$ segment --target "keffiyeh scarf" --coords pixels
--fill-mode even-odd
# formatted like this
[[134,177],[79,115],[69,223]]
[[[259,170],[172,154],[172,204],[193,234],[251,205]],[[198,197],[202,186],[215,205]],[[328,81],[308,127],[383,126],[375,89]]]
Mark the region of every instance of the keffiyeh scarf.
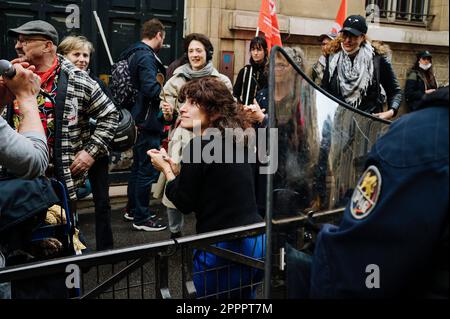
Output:
[[367,43],[362,45],[353,61],[351,59],[344,49],[335,54],[330,57],[329,72],[331,80],[336,69],[337,68],[339,85],[342,96],[346,102],[356,108],[360,103],[372,81],[374,72],[374,66],[373,62],[374,50],[370,44]]

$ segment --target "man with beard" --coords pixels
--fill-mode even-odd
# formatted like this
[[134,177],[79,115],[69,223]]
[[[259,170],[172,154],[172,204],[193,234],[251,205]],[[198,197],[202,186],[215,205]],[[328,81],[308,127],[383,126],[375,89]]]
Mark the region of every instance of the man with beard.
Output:
[[122,105],[122,107],[131,107],[131,111],[138,130],[137,142],[133,148],[133,163],[127,191],[128,203],[124,213],[125,220],[133,221],[133,229],[148,231],[158,231],[163,230],[167,227],[156,220],[156,215],[150,212],[149,207],[151,185],[156,182],[159,176],[159,172],[155,170],[147,157],[146,152],[150,149],[159,148],[163,126],[162,121],[158,120],[161,86],[156,80],[158,72],[165,76],[165,68],[156,54],[162,47],[165,36],[164,25],[158,19],[151,19],[143,24],[140,41],[132,45],[121,54],[119,60],[127,60],[132,84],[138,92],[135,103],[130,106]]
[[[89,169],[96,159],[108,153],[108,148],[117,127],[119,114],[113,103],[103,92],[96,81],[91,79],[88,74],[80,70],[62,56],[57,54],[58,34],[55,28],[49,23],[39,20],[33,20],[19,27],[8,31],[9,35],[15,38],[15,48],[19,58],[11,62],[23,61],[35,66],[35,73],[40,77],[41,85],[37,100],[41,120],[45,133],[49,150],[49,167],[46,173],[47,177],[53,177],[66,184],[71,202],[72,213],[75,212],[76,189],[81,185]],[[18,128],[21,122],[21,114],[16,102],[8,107],[8,120]],[[95,132],[91,135],[89,129],[89,121],[91,117],[97,120]]]

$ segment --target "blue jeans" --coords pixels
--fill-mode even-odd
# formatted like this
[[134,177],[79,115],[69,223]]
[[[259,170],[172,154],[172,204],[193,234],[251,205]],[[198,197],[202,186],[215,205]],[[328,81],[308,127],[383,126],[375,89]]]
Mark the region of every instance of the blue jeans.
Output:
[[[194,250],[194,254],[193,269],[194,273],[193,280],[197,293],[197,297],[210,296],[213,298],[254,299],[257,286],[256,284],[262,280],[264,272],[261,270],[226,260],[213,254],[198,250]],[[230,250],[257,259],[263,259],[265,255],[265,235],[259,235],[259,236],[218,243],[214,246],[221,248]]]
[[133,162],[127,191],[129,210],[134,212],[134,224],[141,225],[147,222],[150,218],[151,214],[149,208],[151,185],[156,182],[159,176],[159,172],[151,165],[150,157],[147,155],[147,151],[151,149],[159,149],[160,143],[160,138],[159,134],[151,134],[143,130],[139,130],[136,143],[133,148]]
[[176,233],[181,232],[184,224],[184,217],[182,213],[179,210],[167,207],[166,212],[167,212],[169,227],[171,233]]

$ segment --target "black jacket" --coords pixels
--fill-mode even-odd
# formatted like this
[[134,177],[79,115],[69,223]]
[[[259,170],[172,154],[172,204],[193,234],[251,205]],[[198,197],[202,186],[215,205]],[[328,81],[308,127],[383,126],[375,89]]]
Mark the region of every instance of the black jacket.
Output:
[[[161,72],[165,77],[165,68],[151,47],[142,42],[137,42],[121,53],[119,60],[125,59],[131,54],[133,50],[136,50],[129,63],[129,68],[133,86],[139,91],[135,104],[131,110],[135,122],[138,127],[152,133],[161,134],[163,127],[162,122],[158,120],[157,116],[159,112],[159,106],[160,102],[159,95],[161,90],[161,86],[156,80],[156,75]],[[135,49],[142,48],[138,50]]]
[[252,104],[253,100],[256,96],[256,92],[266,87],[268,82],[267,77],[265,73],[265,63],[259,64],[252,63],[252,65],[247,65],[241,69],[236,80],[235,84],[233,88],[233,95],[237,98],[240,103],[245,104],[250,76],[250,70],[253,66],[252,73],[251,82],[249,94],[248,104]]
[[432,80],[433,81],[432,85],[426,85],[426,81],[424,73],[419,70],[413,68],[408,74],[407,79],[405,86],[405,98],[409,111],[414,111],[418,109],[421,102],[421,100],[425,93],[426,89],[437,89],[437,85],[433,75]]
[[205,163],[203,157],[199,163],[186,163],[185,158],[195,159],[195,156],[201,157],[209,142],[197,137],[190,141],[183,151],[183,159],[180,173],[176,179],[167,184],[165,194],[183,214],[195,213],[197,222],[196,229],[198,233],[206,232],[235,227],[261,222],[262,218],[257,213],[252,169],[245,156],[244,163],[225,163],[225,142],[222,143],[222,163]]
[[[392,67],[386,56],[378,54],[374,55],[374,72],[372,84],[369,87],[358,108],[369,113],[377,113],[383,111],[384,100],[381,91],[380,85],[383,87],[387,95],[388,109],[394,109],[394,115],[397,113],[401,103],[402,95],[399,83]],[[321,87],[336,97],[343,101],[345,101],[340,92],[340,87],[336,68],[334,74],[330,75],[329,70],[329,63],[330,59],[328,58]]]

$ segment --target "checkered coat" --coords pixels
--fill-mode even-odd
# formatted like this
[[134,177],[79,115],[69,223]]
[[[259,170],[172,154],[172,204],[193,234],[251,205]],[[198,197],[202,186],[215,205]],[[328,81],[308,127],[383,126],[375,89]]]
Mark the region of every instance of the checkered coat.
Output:
[[[97,82],[91,78],[87,73],[78,69],[71,63],[63,57],[59,55],[61,70],[58,80],[58,84],[56,100],[56,128],[54,160],[57,178],[64,181],[69,191],[70,199],[76,199],[76,189],[83,180],[85,176],[72,176],[69,168],[79,151],[84,150],[96,159],[103,155],[108,153],[108,146],[112,140],[119,121],[119,113],[114,104],[101,89]],[[89,118],[97,119],[95,132],[90,135]]]

